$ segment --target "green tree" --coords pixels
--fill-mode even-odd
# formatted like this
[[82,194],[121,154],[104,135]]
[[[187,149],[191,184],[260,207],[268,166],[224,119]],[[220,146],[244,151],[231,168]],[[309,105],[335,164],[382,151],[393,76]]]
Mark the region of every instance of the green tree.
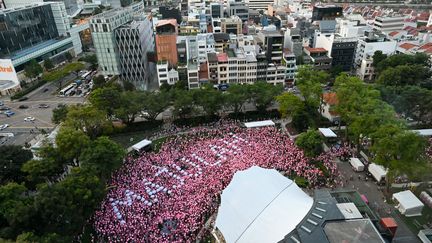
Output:
[[81,130],[77,130],[66,126],[61,128],[56,138],[56,142],[57,148],[60,154],[68,161],[72,161],[78,158],[83,150],[89,145],[90,141],[89,137]]
[[22,168],[22,171],[27,174],[26,178],[30,184],[29,185],[34,188],[39,184],[44,183],[53,182],[63,173],[65,169],[65,165],[60,161],[59,161],[54,158],[43,158],[36,160],[31,160],[25,163]]
[[129,81],[125,80],[123,82],[123,89],[126,91],[132,91],[136,90],[136,89],[133,83]]
[[376,139],[371,148],[374,154],[374,161],[388,168],[387,183],[388,188],[394,180],[395,176],[402,175],[406,175],[411,178],[417,177],[419,172],[418,168],[423,168],[423,172],[427,172],[427,161],[425,153],[427,144],[426,139],[412,132],[400,129],[399,127],[391,124],[389,124],[380,127],[372,136]]
[[125,155],[125,151],[121,146],[116,143],[112,141],[107,137],[102,136],[93,141],[88,148],[84,150],[79,159],[81,164],[83,168],[88,169],[95,172],[98,176],[104,180],[108,179],[113,171],[119,168],[122,164],[123,159]]
[[232,84],[231,84],[228,89],[224,94],[224,100],[227,107],[234,110],[234,113],[238,113],[241,112],[244,105],[248,100],[250,98],[249,91],[248,87],[246,85]]
[[329,79],[329,74],[323,71],[314,70],[311,66],[308,65],[300,67],[296,76],[296,83],[304,99],[307,111],[311,116],[315,115],[319,107],[322,94],[322,85],[326,83]]
[[374,68],[378,67],[378,66],[381,62],[387,58],[387,56],[385,53],[384,55],[382,51],[375,51],[374,55],[373,56],[373,62],[372,64]]
[[175,83],[174,86],[175,89],[186,90],[188,90],[188,84],[187,80],[181,79]]
[[194,101],[195,104],[201,107],[207,116],[210,116],[217,115],[219,110],[221,109],[224,103],[222,93],[214,89],[209,85],[208,85],[192,91],[188,91],[193,93]]
[[142,98],[143,102],[142,100],[143,107],[147,115],[146,118],[150,120],[155,120],[159,114],[166,110],[169,106],[171,102],[171,94],[167,92],[144,92]]
[[296,132],[302,132],[307,130],[311,124],[310,118],[309,115],[305,109],[301,109],[303,110],[299,110],[293,113],[292,118],[292,123],[293,127],[298,131]]
[[56,124],[60,124],[61,122],[65,121],[66,117],[67,117],[68,109],[66,105],[64,104],[58,104],[58,106],[57,107],[53,109],[52,122]]
[[44,60],[44,64],[43,64],[46,70],[50,70],[55,67],[54,66],[54,65],[51,59],[47,58]]
[[305,108],[304,102],[297,96],[291,93],[284,93],[276,97],[277,102],[278,100],[279,106],[279,111],[284,118],[291,116],[295,113],[299,111],[304,110]]
[[69,109],[65,123],[66,125],[84,132],[92,139],[94,139],[99,136],[108,131],[112,128],[111,124],[106,120],[106,113],[92,106],[87,105],[83,106],[73,106],[69,107]]
[[27,189],[24,185],[13,182],[0,186],[0,218],[2,223],[2,227],[0,231],[0,238],[13,239],[18,235],[24,230],[28,228],[33,224],[32,219],[34,215],[34,212],[32,208],[32,197],[28,196]]
[[323,140],[322,136],[321,136],[317,130],[309,130],[306,132],[301,134],[296,138],[295,143],[299,148],[303,149],[304,153],[309,157],[314,157],[319,155],[323,150],[322,146]]
[[120,119],[125,123],[128,124],[132,124],[135,120],[136,116],[143,110],[143,106],[142,99],[143,93],[138,91],[127,91],[121,93],[119,102],[120,106],[114,110],[114,116]]
[[104,76],[103,75],[99,75],[93,78],[93,89],[96,89],[104,87],[107,83]]
[[93,106],[102,111],[106,112],[106,113],[110,119],[113,114],[114,114],[114,110],[124,106],[124,104],[121,104],[120,101],[125,101],[121,99],[121,90],[114,86],[109,86],[107,87],[99,88],[93,91],[90,96],[89,100]]
[[32,79],[36,78],[38,75],[42,74],[43,70],[42,66],[35,60],[34,59],[29,62],[29,63],[25,65],[24,70],[24,75]]
[[248,87],[250,90],[251,98],[252,96],[256,107],[258,111],[263,112],[265,112],[275,99],[275,97],[282,93],[283,89],[284,88],[280,85],[273,85],[266,82],[259,81],[254,84]]
[[33,158],[33,155],[31,151],[23,148],[22,146],[10,145],[2,145],[0,148],[0,169],[1,167],[0,182],[3,184],[10,181],[21,182],[24,180],[24,175],[20,169],[23,164]]
[[63,180],[52,185],[46,184],[40,187],[34,201],[34,206],[40,220],[40,224],[37,230],[40,232],[47,232],[56,233],[63,236],[74,236],[81,233],[82,227],[93,214],[95,209],[99,206],[102,199],[105,194],[105,187],[101,180],[95,175],[81,168],[74,168],[70,174]]
[[91,64],[91,69],[96,70],[98,66],[98,63],[97,58],[95,54],[91,54],[93,55],[88,55],[79,59],[79,61],[84,61],[90,64]]
[[427,80],[430,79],[431,73],[429,67],[417,64],[409,64],[407,65],[401,65],[393,67],[389,67],[382,71],[378,77],[376,81],[377,83],[388,86],[395,86],[416,85],[422,85],[423,83],[427,83]]
[[185,90],[176,90],[174,93],[174,101],[173,105],[174,109],[174,115],[180,117],[180,118],[184,118],[190,115],[194,110],[194,100],[191,92],[189,92]]

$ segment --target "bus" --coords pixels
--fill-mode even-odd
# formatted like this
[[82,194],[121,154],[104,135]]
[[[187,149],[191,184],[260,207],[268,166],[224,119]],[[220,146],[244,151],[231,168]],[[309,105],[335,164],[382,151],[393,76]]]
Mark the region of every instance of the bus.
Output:
[[81,77],[82,80],[86,80],[87,77],[91,75],[90,74],[93,72],[91,71],[87,71],[89,72],[85,72]]
[[70,91],[77,85],[74,83],[71,84],[61,90],[59,94],[61,95],[59,96],[68,96],[66,95],[70,93]]

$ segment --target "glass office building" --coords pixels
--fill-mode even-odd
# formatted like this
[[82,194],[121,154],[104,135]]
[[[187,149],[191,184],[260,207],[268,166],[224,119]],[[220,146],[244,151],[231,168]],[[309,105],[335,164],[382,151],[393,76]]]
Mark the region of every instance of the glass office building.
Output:
[[25,8],[0,10],[0,57],[10,57],[14,53],[36,45],[42,42],[55,39],[59,37],[56,25],[50,5],[46,4],[47,5],[36,5],[32,7]]

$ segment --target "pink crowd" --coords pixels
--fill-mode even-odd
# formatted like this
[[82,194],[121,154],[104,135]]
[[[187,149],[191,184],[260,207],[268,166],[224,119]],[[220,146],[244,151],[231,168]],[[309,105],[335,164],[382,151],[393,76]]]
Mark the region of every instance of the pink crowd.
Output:
[[221,192],[230,182],[235,172],[246,169],[254,165],[276,169],[291,177],[298,176],[305,178],[311,188],[325,185],[333,180],[338,176],[337,167],[333,157],[345,152],[339,149],[320,156],[314,159],[321,162],[327,170],[328,179],[315,163],[310,163],[301,150],[297,148],[289,137],[273,127],[254,129],[246,129],[230,124],[226,124],[212,129],[206,128],[194,129],[192,133],[177,136],[164,144],[158,153],[143,153],[138,159],[128,158],[123,167],[114,174],[109,186],[110,190],[100,209],[96,212],[93,220],[98,239],[110,242],[191,242],[196,240],[198,234],[210,216],[217,211]]

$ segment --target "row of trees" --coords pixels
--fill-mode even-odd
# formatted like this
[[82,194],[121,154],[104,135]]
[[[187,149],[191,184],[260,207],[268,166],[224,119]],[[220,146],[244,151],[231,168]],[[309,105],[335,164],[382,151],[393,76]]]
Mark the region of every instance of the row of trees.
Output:
[[387,57],[380,52],[376,52],[374,56],[374,65],[377,75],[376,84],[377,82],[377,88],[381,91],[381,95],[384,100],[395,107],[396,111],[405,117],[409,117],[413,119],[423,126],[430,126],[432,123],[432,84],[429,58],[427,55],[420,53],[413,55],[400,54]]
[[106,194],[106,183],[112,172],[121,166],[125,153],[123,148],[106,137],[101,136],[103,126],[108,126],[104,113],[90,106],[75,106],[69,107],[61,106],[57,108],[57,114],[64,122],[55,140],[56,146],[47,143],[37,152],[38,159],[33,159],[32,153],[17,146],[0,146],[0,166],[5,169],[1,171],[0,204],[0,239],[22,242],[72,242],[83,232],[88,221]]

